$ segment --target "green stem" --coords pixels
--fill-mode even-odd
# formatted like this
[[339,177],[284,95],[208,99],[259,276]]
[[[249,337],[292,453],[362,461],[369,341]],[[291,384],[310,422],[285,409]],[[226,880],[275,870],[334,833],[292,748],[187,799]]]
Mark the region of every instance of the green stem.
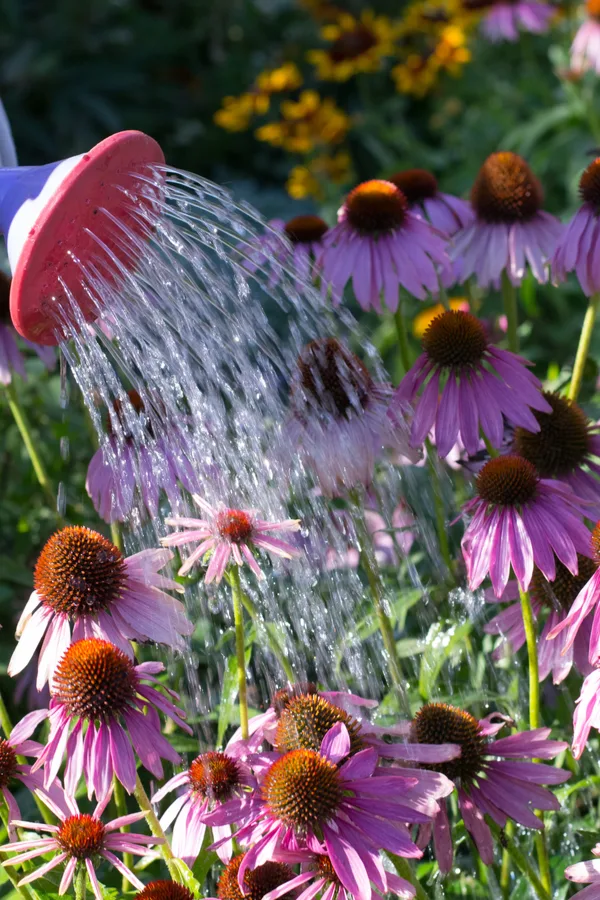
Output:
[[[529,723],[531,729],[536,729],[542,726],[540,698],[539,670],[537,648],[537,635],[529,593],[519,590],[528,655],[529,681]],[[552,892],[551,875],[547,849],[544,832],[536,834],[534,839],[539,863],[541,881],[550,896]],[[543,813],[539,813],[539,817],[543,823]]]
[[507,318],[507,333],[509,349],[515,353],[519,353],[518,322],[517,295],[515,286],[512,284],[505,270],[502,271],[502,293],[505,313]]
[[486,434],[481,431],[481,436],[483,440],[489,455],[491,459],[499,456],[499,451],[493,445],[489,439]]
[[269,629],[266,623],[263,622],[253,601],[243,590],[240,597],[242,604],[253,621],[258,626],[263,626],[270,646],[272,651],[282,668],[290,684],[293,684],[295,680],[295,675],[288,659],[276,636]]
[[400,298],[398,306],[394,315],[401,361],[404,375],[410,370],[412,356],[410,348],[406,323],[403,313],[402,299]]
[[571,380],[568,391],[568,398],[572,400],[576,400],[580,390],[591,341],[600,301],[600,293],[595,293],[589,299],[588,306],[582,327]]
[[141,810],[145,812],[152,835],[163,842],[157,845],[164,859],[170,874],[172,880],[180,883],[181,881],[179,869],[175,863],[175,858],[164,832],[154,811],[138,774],[136,776],[136,783],[134,791],[134,795]]
[[41,458],[38,453],[26,415],[19,402],[18,396],[13,381],[4,387],[8,404],[32,464],[37,479],[46,496],[49,504],[60,520],[63,518],[57,510],[56,494],[50,481]]
[[449,573],[453,573],[453,563],[449,546],[448,535],[444,505],[442,495],[442,487],[436,460],[435,451],[429,437],[425,442],[427,457],[427,464],[431,475],[432,489],[436,527],[441,554]]
[[537,897],[541,900],[551,900],[551,893],[545,888],[526,855],[522,853],[518,847],[513,843],[493,820],[486,816],[486,821],[492,833],[498,842],[507,852],[517,867],[529,881]]
[[120,526],[118,522],[114,522],[110,524],[111,538],[113,545],[122,552],[123,547],[121,530]]
[[80,861],[77,873],[74,880],[75,894],[75,900],[85,900],[87,891],[87,884],[86,869],[84,863]]
[[[113,785],[114,789],[113,794],[117,811],[118,817],[127,816],[127,807],[124,788],[116,777],[113,778]],[[123,853],[123,862],[128,869],[132,870],[134,863],[133,857],[131,853]],[[123,874],[122,879],[122,890],[126,893],[129,889],[129,881]],[[124,826],[120,828],[121,833],[126,833],[130,831],[130,826]]]
[[242,601],[242,591],[240,583],[239,568],[234,564],[230,569],[230,580],[233,604],[236,644],[236,649],[240,719],[242,739],[247,739],[249,735],[248,719],[247,688],[245,657],[245,640]]
[[416,900],[428,900],[428,896],[422,887],[417,877],[413,872],[409,862],[405,858],[392,853],[388,851],[388,855],[396,870],[399,876],[403,878],[407,881],[415,888],[416,892],[415,896]]
[[[510,894],[510,867],[511,858],[508,850],[504,847],[502,854],[502,863],[500,877],[500,886],[505,900],[509,900]],[[512,820],[508,820],[505,829],[505,835],[507,839],[511,840],[514,833],[514,824]]]

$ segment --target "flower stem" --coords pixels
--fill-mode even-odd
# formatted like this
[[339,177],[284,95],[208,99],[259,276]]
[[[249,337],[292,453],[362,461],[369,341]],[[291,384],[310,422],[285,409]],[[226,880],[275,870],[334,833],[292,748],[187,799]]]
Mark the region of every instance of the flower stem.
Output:
[[257,625],[263,625],[271,650],[281,666],[290,684],[294,684],[295,678],[293,670],[276,636],[268,628],[266,623],[262,622],[255,604],[249,596],[242,590],[240,597],[242,604],[253,621]]
[[427,457],[427,463],[430,473],[437,535],[443,560],[450,574],[453,572],[453,563],[450,551],[444,506],[442,494],[442,487],[434,449],[429,437],[425,442]]
[[502,271],[502,293],[504,308],[507,319],[507,333],[509,349],[515,353],[519,353],[518,322],[518,316],[516,288],[511,282],[505,270]]
[[[120,782],[115,775],[113,782],[114,789],[113,794],[117,811],[118,817],[127,816],[127,808],[124,789]],[[134,863],[132,854],[126,852],[123,855],[123,860],[126,867],[131,870]],[[129,883],[126,877],[122,875],[122,890],[125,892],[129,890]],[[126,833],[130,831],[129,826],[124,826],[120,828],[121,833]]]
[[541,900],[551,900],[551,892],[545,888],[526,855],[521,852],[521,851],[507,835],[501,831],[500,827],[486,815],[486,821],[492,833],[498,842],[507,852],[517,867],[525,876],[529,881],[537,897]]
[[114,545],[118,550],[122,551],[123,547],[122,537],[121,530],[120,526],[118,522],[113,522],[110,526],[111,536],[111,540]]
[[592,295],[589,299],[588,305],[581,331],[571,380],[568,391],[568,398],[572,400],[576,400],[580,390],[591,341],[600,301],[600,292]]
[[236,649],[238,680],[238,689],[241,733],[243,739],[247,739],[249,735],[248,720],[247,687],[245,656],[245,640],[242,601],[242,592],[240,583],[239,568],[234,564],[230,569],[230,581],[233,604],[236,644]]
[[[510,869],[511,857],[507,849],[504,847],[502,854],[502,863],[500,877],[500,885],[503,895],[506,900],[510,897]],[[512,839],[514,831],[514,824],[512,820],[508,820],[505,827],[505,838]]]
[[41,458],[38,453],[27,417],[19,402],[18,396],[13,381],[5,386],[5,393],[10,410],[32,464],[36,477],[51,507],[62,522],[62,517],[57,508],[56,494],[48,476]]
[[148,823],[152,834],[161,841],[158,847],[164,859],[170,874],[172,880],[181,883],[180,873],[178,868],[175,864],[175,857],[167,840],[165,834],[153,809],[150,801],[140,779],[139,775],[136,775],[136,783],[134,791],[134,795],[141,810],[145,812]]
[[402,297],[400,298],[398,306],[394,315],[401,361],[403,369],[403,374],[407,373],[411,366],[411,359],[412,357],[409,344],[406,323],[403,313]]
[[74,885],[75,889],[75,900],[85,900],[87,891],[87,882],[85,865],[82,860],[79,864],[77,873],[75,877]]
[[[542,726],[541,716],[539,671],[536,628],[530,598],[528,593],[519,589],[524,627],[528,654],[529,672],[529,722],[531,730]],[[550,896],[552,892],[551,876],[545,837],[543,832],[535,835],[535,841],[542,884]],[[539,816],[543,823],[543,814],[539,813]]]

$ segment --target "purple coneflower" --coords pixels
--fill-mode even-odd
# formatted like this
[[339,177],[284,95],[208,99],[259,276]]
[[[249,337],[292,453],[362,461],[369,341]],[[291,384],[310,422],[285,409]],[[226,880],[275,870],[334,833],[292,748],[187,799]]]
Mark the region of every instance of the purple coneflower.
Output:
[[[229,743],[224,752],[210,751],[200,754],[191,764],[187,770],[174,776],[152,797],[152,802],[157,803],[173,790],[183,788],[182,792],[163,814],[160,821],[165,830],[174,822],[172,848],[175,856],[182,859],[191,867],[201,850],[207,826],[204,822],[205,815],[217,808],[234,814],[237,827],[244,824],[255,803],[250,792],[257,787],[250,766],[242,759],[249,749],[243,741]],[[212,828],[214,841],[221,842],[217,850],[220,859],[227,864],[231,859],[233,850],[231,825],[226,824]]]
[[406,198],[410,212],[423,218],[427,221],[439,232],[451,237],[458,231],[470,224],[474,217],[473,211],[469,202],[440,191],[435,177],[432,173],[424,169],[416,168],[400,171],[389,177],[388,181],[395,185]]
[[[490,830],[484,819],[487,814],[502,829],[510,819],[528,828],[540,829],[544,826],[533,810],[558,810],[560,804],[551,792],[539,786],[561,784],[571,776],[571,772],[530,761],[534,759],[552,759],[569,746],[564,742],[549,740],[550,728],[544,728],[518,733],[496,740],[491,740],[510,719],[497,713],[479,721],[466,711],[444,703],[431,703],[422,707],[413,720],[412,733],[413,740],[429,744],[453,742],[461,746],[460,757],[431,768],[444,774],[456,785],[458,804],[466,828],[472,836],[482,860],[487,866],[493,862],[493,842]],[[432,832],[437,860],[443,874],[450,871],[453,859],[453,849],[447,804],[442,802],[433,823],[422,826],[418,842],[423,848],[429,842]]]
[[521,283],[528,265],[537,281],[544,284],[548,279],[547,263],[555,250],[563,229],[556,218],[542,210],[543,191],[540,183],[524,160],[513,152],[496,152],[488,157],[479,171],[471,192],[471,201],[476,219],[454,236],[451,257],[462,260],[462,273],[463,281],[475,274],[480,287],[499,286],[503,271],[515,287]]
[[596,668],[584,679],[581,689],[580,695],[577,701],[573,719],[573,738],[572,751],[575,758],[579,759],[583,753],[591,728],[598,728],[600,724],[600,668]]
[[10,293],[11,279],[4,273],[0,271],[0,385],[7,385],[11,383],[13,374],[17,374],[26,379],[26,373],[23,355],[19,348],[18,341],[22,341],[24,345],[34,351],[48,370],[53,369],[55,362],[55,354],[53,348],[34,344],[27,340],[20,337],[13,326],[10,311]]
[[447,310],[432,320],[422,338],[423,352],[401,381],[393,400],[403,409],[407,404],[415,408],[411,431],[411,447],[420,447],[434,426],[437,451],[440,457],[446,457],[459,439],[469,454],[476,454],[480,448],[480,428],[495,447],[501,445],[504,432],[504,419],[534,431],[539,431],[540,426],[532,410],[551,412],[551,407],[542,395],[540,382],[527,368],[527,361],[512,352],[495,347],[489,340],[483,323],[470,313],[458,310]]
[[[294,878],[294,873],[290,866],[283,862],[274,859],[252,869],[246,869],[241,887],[239,874],[245,854],[241,853],[235,856],[224,869],[218,881],[216,898],[206,898],[206,900],[260,900],[271,891]],[[283,896],[288,900],[296,900],[296,896],[293,890]]]
[[496,596],[500,597],[505,590],[512,568],[522,590],[528,590],[535,564],[550,582],[555,578],[555,554],[572,574],[577,574],[577,553],[588,555],[590,534],[582,521],[585,511],[585,503],[573,495],[572,490],[560,482],[539,477],[533,465],[521,457],[510,455],[491,459],[476,477],[476,496],[464,505],[464,512],[474,514],[460,544],[466,564],[470,589],[475,590],[489,573]]
[[238,245],[245,255],[244,268],[252,273],[270,266],[269,286],[273,286],[281,280],[282,269],[288,268],[298,282],[303,283],[312,280],[315,260],[323,246],[323,238],[329,228],[324,220],[316,215],[307,214],[297,216],[286,222],[280,219],[274,219],[268,223],[272,230],[249,244]]
[[97,532],[82,526],[68,526],[54,533],[45,545],[37,561],[34,576],[34,590],[25,606],[17,627],[18,643],[8,666],[9,675],[15,675],[26,667],[43,638],[39,657],[37,683],[39,689],[49,680],[65,649],[74,641],[89,637],[102,638],[116,645],[129,656],[133,655],[129,640],[153,641],[181,649],[185,647],[183,636],[193,633],[193,625],[186,616],[183,604],[166,593],[164,589],[182,591],[181,586],[159,572],[174,556],[169,550],[147,549],[125,559],[117,547]]
[[390,447],[414,460],[419,456],[408,447],[408,437],[402,417],[390,414],[390,405],[394,392],[390,384],[375,381],[362,361],[334,338],[324,338],[305,345],[299,356],[290,394],[290,416],[286,431],[287,441],[292,452],[300,454],[309,470],[315,474],[325,496],[336,496],[359,485],[368,486],[372,481],[376,459],[385,447]]
[[[34,765],[34,770],[44,765],[44,784],[49,785],[55,777],[65,755],[67,760],[64,778],[65,789],[72,797],[83,773],[88,789],[88,795],[103,799],[110,789],[114,775],[131,794],[136,784],[135,752],[144,766],[159,780],[163,777],[162,758],[176,764],[182,761],[169,742],[161,733],[159,710],[188,733],[193,733],[184,721],[186,714],[147,682],[158,683],[154,676],[164,670],[163,663],[147,662],[136,665],[118,648],[106,641],[92,638],[75,642],[64,653],[55,672],[51,686],[51,700],[48,712],[50,731],[47,743]],[[174,692],[165,688],[166,693],[173,699],[179,700]]]
[[95,868],[100,860],[104,859],[117,869],[139,891],[145,886],[115,854],[126,853],[142,856],[147,854],[150,846],[160,843],[160,839],[138,833],[120,833],[119,828],[128,826],[144,818],[146,813],[142,811],[126,815],[105,823],[100,820],[113,792],[109,791],[91,815],[81,813],[75,799],[66,797],[68,808],[66,812],[44,796],[44,801],[58,819],[59,825],[49,825],[15,820],[14,825],[41,832],[46,836],[7,844],[0,848],[4,852],[17,852],[17,856],[5,861],[4,866],[14,866],[50,853],[54,854],[52,859],[28,874],[19,881],[19,886],[30,883],[44,876],[64,862],[65,866],[58,891],[59,895],[64,895],[70,888],[78,865],[85,865],[94,895],[98,900],[103,900],[103,893],[97,878]]
[[[556,249],[552,262],[553,279],[558,282],[565,280],[568,272],[574,271],[585,294],[591,296],[600,290],[600,254],[598,250],[600,238],[600,219],[598,215],[600,208],[600,156],[586,168],[580,179],[579,190],[583,203],[564,231]],[[600,33],[600,23],[596,23],[598,28]]]
[[546,32],[555,13],[555,9],[550,4],[533,0],[495,0],[483,18],[481,29],[486,38],[492,42],[510,41],[515,43],[519,38],[519,32],[523,31],[538,34]]
[[316,264],[322,275],[325,290],[331,288],[334,305],[339,304],[346,283],[351,279],[356,298],[363,309],[382,310],[382,295],[388,308],[394,312],[398,307],[400,286],[419,299],[424,299],[429,294],[436,294],[439,290],[437,267],[448,268],[449,262],[446,252],[446,241],[426,222],[409,211],[407,198],[393,183],[382,180],[372,180],[361,184],[349,193],[338,214],[338,224],[327,232],[323,240],[324,249]]
[[199,545],[190,555],[179,571],[180,576],[184,575],[207,554],[211,554],[204,578],[205,583],[220,582],[231,562],[239,566],[247,563],[257,578],[262,581],[265,577],[253,554],[253,549],[260,549],[271,555],[290,560],[300,554],[293,545],[271,536],[268,532],[285,533],[299,531],[301,520],[264,521],[252,510],[231,508],[221,505],[214,507],[196,494],[194,500],[206,515],[205,519],[184,518],[180,517],[165,519],[167,525],[184,527],[185,531],[171,534],[161,539],[163,546],[180,546],[199,541]]
[[159,879],[148,883],[135,896],[134,900],[194,900],[194,896],[188,888],[181,884],[168,880],[163,880]]
[[577,863],[568,867],[564,871],[565,877],[569,880],[578,883],[587,883],[591,885],[580,892],[574,895],[575,900],[600,900],[600,864],[597,858],[600,857],[600,842],[591,851],[595,859]]
[[576,34],[571,47],[571,57],[570,62],[572,70],[579,72],[591,69],[600,75],[600,2],[596,0],[587,0],[586,7],[587,17],[580,26]]
[[[574,645],[577,639],[579,646],[589,637],[588,652],[589,663],[593,666],[597,666],[600,662],[600,525],[600,521],[593,531],[591,537],[591,548],[594,562],[585,570],[588,577],[574,600],[566,617],[556,624],[548,636],[551,641],[561,634],[562,653],[566,654]],[[594,613],[590,632],[590,614]]]
[[[437,799],[446,795],[453,786],[442,774],[398,767],[379,768],[377,751],[370,747],[352,752],[352,738],[344,722],[337,722],[325,735],[318,750],[299,749],[284,753],[262,775],[260,811],[235,835],[240,842],[253,842],[239,869],[239,883],[242,887],[245,872],[272,858],[275,849],[307,849],[328,854],[333,868],[343,887],[355,896],[369,898],[369,875],[377,866],[381,848],[405,857],[421,857],[421,852],[409,837],[406,826],[410,823],[427,823],[438,809]],[[228,818],[219,810],[210,816],[211,824],[226,824]],[[422,781],[424,774],[436,776],[433,781]]]
[[[559,637],[549,640],[549,635],[557,629],[565,619],[581,590],[597,570],[597,563],[585,556],[578,554],[578,573],[574,576],[560,561],[556,559],[556,575],[553,581],[548,581],[536,566],[529,587],[533,617],[538,621],[546,617],[537,641],[539,668],[539,681],[544,681],[551,672],[554,684],[559,684],[566,678],[574,664],[581,674],[587,675],[590,670],[588,655],[592,624],[591,613],[586,616],[572,644],[567,645],[568,631],[561,631]],[[510,603],[483,628],[486,633],[501,635],[501,641],[491,656],[496,660],[501,659],[507,652],[515,653],[526,643],[526,638],[518,589],[516,582],[510,582],[499,601]],[[499,603],[492,591],[486,591],[486,601],[492,603]]]

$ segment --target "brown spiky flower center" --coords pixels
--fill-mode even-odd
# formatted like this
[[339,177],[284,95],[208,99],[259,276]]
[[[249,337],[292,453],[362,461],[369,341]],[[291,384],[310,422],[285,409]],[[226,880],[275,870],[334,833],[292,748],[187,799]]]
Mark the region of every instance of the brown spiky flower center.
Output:
[[401,228],[405,222],[409,203],[403,193],[392,182],[381,180],[372,180],[360,184],[349,193],[345,202],[346,220],[351,226],[362,234],[371,236]]
[[359,24],[357,27],[340,35],[331,45],[328,50],[328,54],[333,64],[356,59],[368,52],[377,45],[377,37],[372,30],[367,27],[363,24]]
[[359,722],[343,710],[317,694],[300,695],[293,699],[282,713],[276,731],[275,744],[280,753],[303,748],[319,752],[324,737],[335,724],[342,722],[347,728],[350,738],[350,755],[364,749],[364,743],[361,736],[361,726]]
[[427,170],[418,168],[414,168],[401,171],[396,173],[389,178],[390,182],[400,189],[408,202],[409,207],[423,202],[424,200],[433,198],[437,195],[438,189],[437,180],[433,174]]
[[325,338],[310,342],[302,351],[297,362],[300,379],[300,384],[307,400],[316,406],[320,412],[339,417],[347,416],[352,410],[363,409],[367,406],[373,387],[373,381],[366,367],[361,360],[348,350],[336,338]]
[[533,599],[545,606],[558,612],[568,612],[577,596],[597,570],[598,564],[593,560],[578,553],[578,575],[573,575],[561,561],[556,559],[556,573],[555,578],[551,583],[536,566],[534,568],[529,590]]
[[489,156],[481,168],[473,185],[471,197],[472,204],[479,218],[486,222],[496,224],[531,220],[541,209],[543,202],[543,191],[540,183],[524,160],[513,152],[498,152]]
[[[270,861],[252,870],[247,870],[244,877],[244,892],[240,889],[238,878],[239,869],[245,854],[240,854],[232,859],[223,872],[219,880],[217,888],[217,897],[221,900],[261,900],[266,894],[295,877],[293,870],[287,865],[283,863]],[[292,897],[293,893],[283,895],[288,900]]]
[[309,214],[295,217],[287,222],[284,229],[286,235],[292,244],[307,244],[319,242],[327,231],[328,227],[324,220],[318,216]]
[[107,641],[93,638],[74,642],[64,653],[55,672],[51,693],[65,708],[69,715],[89,720],[107,720],[117,716],[130,706],[136,695],[138,679],[132,662],[122,651]]
[[104,846],[105,828],[100,820],[88,814],[77,814],[69,817],[63,821],[56,835],[56,840],[62,848],[69,856],[79,860],[88,859],[101,852]]
[[477,492],[482,499],[495,506],[519,506],[532,500],[536,495],[539,479],[535,469],[531,463],[519,456],[509,455],[491,459],[482,469],[476,479]]
[[9,787],[11,782],[17,774],[18,768],[18,764],[15,751],[6,739],[0,739],[0,791],[4,788]]
[[149,883],[139,892],[135,896],[134,900],[193,900],[193,894],[188,888],[178,883],[167,880],[157,880]]
[[319,855],[315,861],[314,868],[317,874],[320,878],[324,878],[328,883],[341,884],[338,876],[328,855]]
[[252,518],[246,511],[233,509],[225,509],[218,513],[216,519],[216,529],[220,537],[237,544],[245,543],[251,539],[254,532],[254,527]]
[[600,565],[600,521],[593,530],[591,538],[591,542],[592,554],[593,558],[597,565]]
[[548,413],[532,410],[540,426],[539,432],[534,433],[519,427],[515,429],[514,444],[516,453],[532,463],[542,478],[556,478],[570,474],[584,464],[590,451],[590,437],[589,420],[579,406],[572,401],[555,393],[545,392],[543,396],[552,408],[552,412]]
[[422,337],[422,346],[428,357],[440,367],[461,368],[471,367],[480,363],[488,346],[488,341],[483,326],[479,320],[470,313],[458,310],[447,310],[432,320]]
[[335,814],[343,798],[342,782],[337,766],[315,751],[302,749],[289,752],[273,763],[266,775],[263,787],[263,798],[271,815],[275,817],[298,833],[303,834],[309,829],[319,828]]
[[586,7],[587,12],[588,16],[595,19],[600,20],[600,0],[587,0]]
[[580,195],[583,201],[590,204],[594,209],[596,214],[600,213],[600,157],[589,164],[581,176],[579,184],[579,189]]
[[456,759],[437,764],[426,765],[424,768],[443,773],[450,779],[459,779],[465,783],[479,775],[486,745],[479,722],[467,711],[444,703],[431,703],[422,707],[416,715],[412,723],[411,736],[413,741],[425,744],[458,744],[461,748],[461,755]]
[[188,773],[190,784],[193,792],[209,800],[223,802],[231,797],[240,784],[240,772],[236,760],[224,753],[215,751],[209,751],[198,756],[190,765]]
[[317,686],[310,682],[299,682],[281,689],[274,694],[272,699],[271,704],[277,715],[279,717],[291,702],[296,698],[300,696],[307,695],[318,694]]
[[121,596],[126,580],[126,570],[124,558],[116,546],[97,532],[82,526],[68,526],[53,534],[44,546],[35,567],[34,586],[44,603],[58,613],[63,613],[73,617],[95,614],[110,608],[111,604]]

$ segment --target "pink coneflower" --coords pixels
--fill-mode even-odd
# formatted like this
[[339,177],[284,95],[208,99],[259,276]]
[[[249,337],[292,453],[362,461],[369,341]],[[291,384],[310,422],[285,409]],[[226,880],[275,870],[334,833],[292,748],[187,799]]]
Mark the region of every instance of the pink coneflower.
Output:
[[432,173],[424,169],[417,168],[400,171],[389,177],[388,181],[395,185],[405,197],[410,211],[429,222],[437,231],[451,237],[458,231],[470,224],[474,217],[473,211],[469,202],[440,191],[435,177]]
[[[48,715],[50,726],[48,741],[32,769],[37,769],[43,765],[46,786],[54,779],[66,754],[64,782],[68,794],[73,796],[82,774],[84,774],[89,794],[103,800],[109,790],[114,775],[131,794],[136,784],[135,751],[143,766],[159,779],[163,777],[162,758],[176,764],[180,762],[180,757],[161,733],[159,710],[188,733],[193,733],[184,721],[185,713],[147,682],[158,683],[154,676],[165,669],[161,662],[146,662],[136,665],[118,648],[106,641],[92,638],[75,642],[64,653],[55,672],[51,686],[51,699]],[[165,689],[169,696],[178,701],[178,696],[172,691]]]
[[[456,785],[458,804],[466,828],[472,836],[483,862],[489,866],[493,861],[493,842],[490,830],[484,819],[487,814],[502,829],[510,819],[528,828],[540,829],[544,826],[533,810],[558,810],[560,805],[552,793],[539,785],[560,784],[569,779],[571,772],[530,761],[534,759],[552,759],[569,746],[566,742],[547,740],[551,730],[545,727],[490,741],[510,719],[497,713],[479,721],[465,710],[442,703],[431,703],[422,707],[413,720],[412,736],[415,741],[429,744],[451,742],[461,745],[460,757],[434,767],[444,774]],[[453,849],[447,805],[442,802],[434,822],[421,828],[418,844],[426,847],[433,831],[434,846],[440,869],[444,874],[450,871],[453,859]]]
[[[580,674],[587,675],[590,670],[588,653],[592,624],[592,614],[587,615],[572,644],[567,645],[568,631],[562,631],[557,639],[549,639],[550,634],[556,630],[566,618],[581,590],[597,570],[597,564],[587,557],[578,554],[578,575],[573,575],[560,561],[556,559],[556,575],[553,581],[548,581],[538,568],[534,568],[529,590],[534,618],[539,622],[545,619],[537,640],[540,683],[552,673],[554,684],[559,684],[566,678],[574,663]],[[526,638],[518,589],[516,582],[509,582],[499,601],[510,603],[483,628],[486,633],[501,635],[501,641],[491,656],[496,660],[503,658],[507,652],[515,653],[526,643]],[[492,591],[486,592],[486,601],[492,603],[499,603]]]
[[415,460],[419,456],[408,447],[408,437],[402,417],[390,415],[390,404],[394,393],[391,385],[375,381],[362,361],[334,338],[324,338],[305,345],[299,356],[290,394],[290,416],[286,431],[287,442],[291,452],[299,454],[309,470],[316,475],[323,493],[327,496],[335,496],[360,485],[367,486],[372,482],[376,460],[386,446]]
[[578,883],[587,883],[591,886],[574,895],[575,900],[600,900],[600,864],[597,859],[600,855],[600,842],[591,851],[595,859],[587,861],[583,861],[567,867],[564,871],[565,877],[569,880]]
[[307,214],[297,216],[286,222],[280,219],[270,220],[269,225],[272,230],[251,243],[238,245],[245,255],[244,268],[251,272],[270,267],[269,285],[273,286],[281,280],[282,269],[287,268],[301,284],[312,280],[315,260],[323,246],[323,238],[328,230],[327,224],[319,216]]
[[87,637],[105,638],[132,657],[129,640],[153,641],[181,649],[186,646],[182,636],[192,634],[194,625],[186,618],[184,605],[166,593],[164,589],[182,591],[182,587],[159,572],[174,556],[169,550],[149,549],[125,558],[114,544],[93,530],[78,526],[69,526],[54,533],[45,545],[36,563],[33,592],[24,609],[17,627],[18,643],[8,666],[9,675],[15,675],[26,667],[43,638],[39,657],[37,685],[40,689],[51,676],[63,652],[72,642]]
[[[218,881],[216,898],[207,898],[207,900],[261,900],[269,892],[294,878],[294,872],[285,862],[270,860],[259,866],[245,871],[242,887],[240,886],[239,873],[245,854],[241,853],[234,857],[224,869]],[[292,891],[284,895],[287,900],[296,900],[296,894]]]
[[538,282],[545,283],[548,279],[547,263],[554,251],[564,228],[556,218],[542,210],[543,191],[540,183],[524,160],[513,152],[497,152],[488,157],[479,171],[471,192],[471,201],[476,217],[474,221],[455,235],[451,255],[455,259],[461,259],[463,281],[475,274],[480,287],[499,286],[502,273],[506,272],[511,284],[520,285],[528,265]]
[[18,335],[12,324],[10,312],[10,293],[11,279],[4,273],[0,271],[0,385],[7,385],[11,383],[13,374],[17,374],[26,379],[26,373],[24,359],[19,346],[19,341],[35,352],[48,370],[52,369],[55,364],[55,354],[53,348],[34,344]]
[[587,0],[586,7],[587,17],[578,30],[572,43],[570,64],[572,69],[579,72],[591,69],[600,75],[600,3],[596,0]]
[[[600,238],[600,218],[597,214],[600,210],[600,156],[586,168],[580,179],[579,191],[583,204],[565,229],[556,249],[552,262],[553,281],[557,282],[564,281],[569,271],[574,271],[585,294],[591,296],[600,290],[600,268],[597,250]],[[597,26],[600,32],[600,22]]]
[[475,590],[489,573],[496,597],[501,596],[508,582],[511,566],[522,589],[527,591],[535,564],[550,582],[555,578],[555,554],[572,574],[577,574],[577,553],[588,555],[590,534],[581,519],[585,514],[585,503],[575,496],[567,486],[555,480],[540,478],[532,464],[517,455],[492,458],[482,469],[476,478],[476,496],[465,504],[463,511],[474,514],[461,543],[471,590]]
[[[344,723],[338,722],[325,733],[319,751],[300,749],[284,753],[267,769],[262,778],[260,811],[235,835],[240,842],[254,842],[240,865],[238,880],[242,887],[245,872],[272,858],[274,849],[309,849],[327,853],[337,877],[346,889],[355,895],[364,896],[358,885],[369,885],[369,874],[377,865],[381,848],[405,857],[420,857],[421,853],[408,835],[406,824],[427,822],[438,809],[437,800],[453,788],[451,784],[442,774],[398,767],[378,768],[378,752],[372,748],[359,750],[347,759],[352,749],[351,737]],[[228,820],[221,810],[209,816],[210,824],[225,824]],[[421,781],[421,775],[435,775],[435,781]]]
[[356,298],[362,309],[382,311],[382,295],[388,308],[394,312],[398,307],[400,286],[419,299],[424,299],[429,294],[436,294],[439,288],[437,266],[443,269],[449,266],[445,240],[424,221],[409,211],[407,199],[399,189],[389,181],[374,180],[358,185],[347,197],[338,214],[338,224],[323,237],[324,249],[317,263],[326,290],[331,289],[333,303],[339,305],[346,282],[351,279]]
[[179,571],[180,576],[184,575],[207,554],[211,554],[204,578],[205,583],[220,582],[231,562],[239,566],[247,563],[259,581],[265,577],[255,558],[253,549],[261,549],[271,555],[290,560],[300,554],[293,545],[271,536],[269,532],[283,533],[299,531],[301,520],[264,521],[252,510],[232,508],[221,505],[214,507],[196,494],[194,500],[206,515],[206,519],[182,518],[165,519],[166,524],[176,527],[180,526],[188,530],[171,534],[161,539],[163,546],[180,546],[199,541],[199,545],[190,555]]
[[458,310],[447,310],[432,320],[422,338],[423,352],[401,382],[395,394],[395,402],[403,409],[407,404],[415,408],[411,431],[411,446],[420,447],[434,426],[437,452],[441,458],[447,456],[459,439],[469,454],[476,454],[480,448],[480,428],[496,448],[501,445],[504,433],[504,419],[534,431],[539,431],[540,426],[532,410],[551,412],[551,407],[542,395],[540,382],[527,368],[527,361],[512,352],[495,347],[489,340],[483,323],[470,313]]
[[482,21],[481,29],[485,37],[492,42],[498,42],[505,41],[516,42],[519,38],[520,31],[541,34],[546,32],[555,13],[555,9],[549,4],[535,0],[493,0]]
[[[562,620],[554,626],[548,636],[550,641],[561,635],[562,653],[566,654],[575,644],[575,640],[581,647],[581,641],[585,642],[589,633],[588,656],[591,666],[597,666],[600,662],[600,525],[600,521],[591,534],[591,546],[593,558],[592,566],[588,566],[586,570],[588,577],[573,602],[569,612]],[[590,634],[590,615],[594,612]]]
[[130,869],[117,857],[115,853],[129,853],[144,857],[152,845],[162,843],[159,839],[139,833],[120,833],[118,829],[144,819],[146,813],[142,811],[126,815],[105,823],[100,820],[113,792],[109,791],[91,814],[81,813],[74,798],[65,798],[69,808],[66,812],[47,798],[42,799],[59,820],[59,825],[48,825],[24,821],[14,821],[14,825],[41,832],[46,836],[7,844],[0,848],[4,852],[17,852],[17,856],[5,861],[4,866],[14,866],[53,852],[53,858],[18,881],[19,886],[28,884],[44,876],[64,862],[65,866],[58,891],[59,895],[64,895],[70,888],[78,865],[85,865],[94,896],[99,900],[103,900],[103,893],[97,878],[95,868],[102,858],[112,865],[139,891],[145,886]]
[[148,883],[140,892],[136,894],[134,900],[194,900],[194,896],[188,888],[181,884],[168,880],[159,879]]
[[[256,804],[250,792],[257,786],[250,767],[243,759],[248,749],[244,742],[230,742],[224,752],[210,751],[200,754],[191,764],[187,770],[174,776],[152,797],[152,802],[157,803],[173,790],[183,788],[182,792],[163,814],[160,821],[165,830],[174,822],[171,845],[175,856],[182,859],[191,867],[201,850],[207,826],[204,822],[205,815],[218,808],[233,814],[238,827],[244,823]],[[227,864],[231,859],[233,850],[231,825],[213,826],[213,839],[218,842],[230,837],[216,849],[220,859]]]
[[600,668],[596,668],[584,679],[581,689],[580,695],[577,701],[573,719],[573,738],[572,751],[575,758],[579,759],[583,753],[591,728],[598,728],[600,724]]

